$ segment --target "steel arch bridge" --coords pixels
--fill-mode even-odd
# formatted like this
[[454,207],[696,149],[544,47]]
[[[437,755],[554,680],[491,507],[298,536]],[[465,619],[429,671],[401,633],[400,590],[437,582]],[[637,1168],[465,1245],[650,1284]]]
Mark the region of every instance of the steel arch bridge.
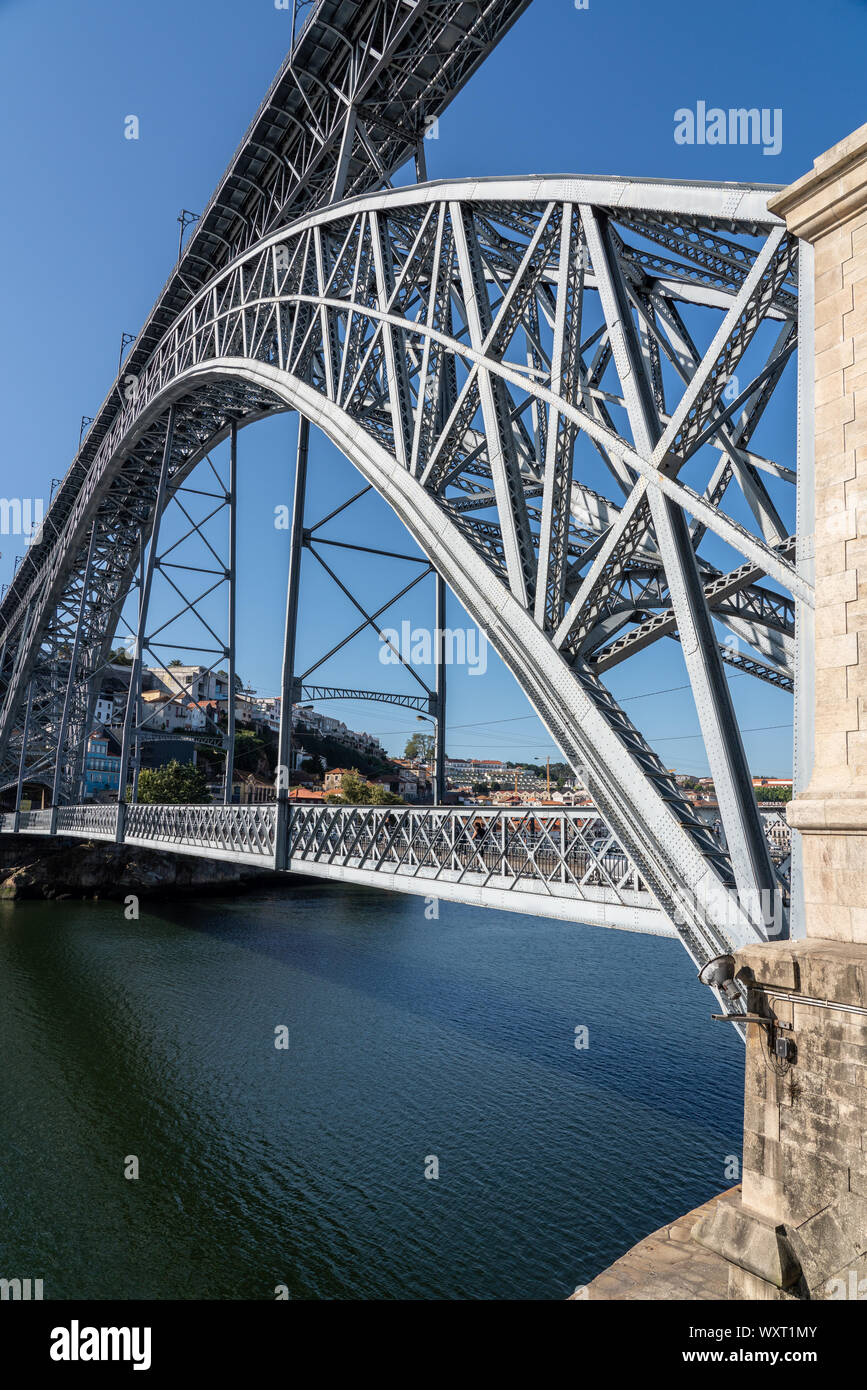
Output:
[[[799,469],[754,447],[763,419],[794,413],[777,392],[798,348],[810,350],[810,255],[768,210],[769,187],[562,176],[444,182],[376,189],[414,141],[376,155],[373,112],[351,100],[319,157],[317,193],[273,200],[271,221],[247,217],[235,240],[216,233],[213,204],[196,233],[229,249],[181,261],[200,270],[181,290],[171,283],[67,477],[0,608],[0,782],[9,787],[42,776],[52,783],[56,808],[45,828],[92,828],[83,808],[73,807],[96,690],[127,594],[138,582],[140,623],[134,662],[140,667],[162,513],[216,443],[256,420],[289,409],[302,417],[296,492],[306,470],[307,423],[317,426],[383,498],[501,656],[590,794],[634,876],[626,905],[623,874],[611,891],[633,918],[641,904],[673,924],[696,962],[777,930],[790,887],[771,861],[726,675],[728,669],[790,691],[797,675],[796,618],[802,633],[813,603],[808,564],[796,548],[795,517],[810,465],[806,419],[798,439]],[[724,839],[711,831],[605,684],[606,674],[666,636],[680,644],[719,801]],[[290,811],[285,795],[242,834],[280,868],[316,861],[386,873],[398,889],[393,846],[407,828],[371,817]],[[462,881],[474,855],[495,844],[495,883],[512,886],[510,826],[468,837],[467,818],[446,848],[448,813],[420,833],[442,880]],[[521,831],[530,870],[549,883],[538,835],[579,921],[587,919],[586,894],[567,864],[565,812],[554,827]],[[297,689],[292,664],[302,520],[296,504],[287,622],[283,715]],[[164,816],[159,842],[208,853],[214,830],[189,832]],[[522,6],[481,5],[491,47]],[[437,50],[432,30],[412,53],[420,71]],[[411,13],[447,23],[454,8],[418,4]],[[127,768],[134,734],[129,700],[121,766]],[[319,6],[295,49],[316,36],[325,6]],[[123,807],[105,833],[123,834]],[[433,115],[456,89],[445,83]]]

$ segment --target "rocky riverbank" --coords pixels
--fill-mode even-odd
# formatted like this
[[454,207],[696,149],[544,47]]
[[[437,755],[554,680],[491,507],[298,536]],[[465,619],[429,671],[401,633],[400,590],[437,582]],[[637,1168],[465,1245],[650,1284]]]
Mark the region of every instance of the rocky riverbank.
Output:
[[0,900],[76,898],[122,898],[128,893],[146,893],[155,896],[210,890],[222,892],[279,881],[271,871],[246,868],[237,864],[102,842],[33,836],[0,837]]

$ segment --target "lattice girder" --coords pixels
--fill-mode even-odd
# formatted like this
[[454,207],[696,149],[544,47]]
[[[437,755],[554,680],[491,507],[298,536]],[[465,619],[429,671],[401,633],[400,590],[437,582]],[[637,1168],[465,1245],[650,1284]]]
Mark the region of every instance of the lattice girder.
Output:
[[[776,883],[740,780],[746,763],[724,684],[716,620],[752,649],[728,654],[757,679],[790,680],[794,603],[813,599],[795,565],[780,486],[792,487],[794,469],[754,451],[752,437],[796,342],[798,303],[792,284],[798,249],[766,207],[766,188],[717,189],[600,179],[511,179],[394,190],[308,216],[257,244],[200,291],[167,331],[101,444],[66,524],[39,571],[3,605],[6,692],[0,726],[6,781],[17,772],[14,735],[31,675],[41,683],[33,745],[51,759],[51,663],[68,640],[90,525],[114,537],[112,565],[91,613],[88,662],[103,660],[152,510],[168,405],[174,402],[176,427],[169,474],[176,482],[232,427],[281,409],[296,408],[321,427],[393,507],[516,675],[554,738],[589,786],[622,847],[666,912],[685,919],[681,932],[695,958],[764,933],[767,919],[760,896]],[[723,816],[731,860],[599,679],[605,670],[663,636],[683,637],[687,613],[691,631],[685,650],[715,776],[732,788]],[[609,499],[580,469],[588,447],[623,496]],[[729,411],[723,392],[737,368],[747,387]],[[698,347],[697,308],[714,319],[708,346]],[[711,552],[736,555],[728,571]],[[664,264],[643,242],[665,245]]]

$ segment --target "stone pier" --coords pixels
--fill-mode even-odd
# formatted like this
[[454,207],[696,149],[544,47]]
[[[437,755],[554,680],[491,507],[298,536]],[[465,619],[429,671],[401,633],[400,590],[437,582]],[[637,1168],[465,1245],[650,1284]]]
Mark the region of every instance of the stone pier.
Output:
[[[789,822],[802,838],[804,939],[742,949],[736,955],[740,977],[750,988],[749,1006],[770,1022],[748,1027],[742,1194],[696,1225],[695,1238],[730,1258],[729,1297],[769,1299],[867,1297],[867,681],[867,125],[817,159],[811,172],[771,200],[770,207],[785,220],[789,231],[814,247],[815,307],[815,517],[801,516],[801,527],[814,526],[816,600],[815,617],[814,759],[811,779],[789,806]],[[791,1056],[778,1057],[773,1046],[780,1039]]]
[[[811,776],[789,807],[789,822],[800,837],[803,870],[802,939],[744,948],[735,955],[737,976],[749,989],[749,1009],[768,1021],[747,1026],[743,1184],[650,1239],[653,1259],[668,1276],[652,1275],[646,1241],[589,1286],[589,1297],[696,1298],[694,1271],[704,1269],[717,1298],[725,1269],[729,1299],[781,1300],[867,1298],[867,124],[817,159],[812,170],[769,202],[795,235],[814,247],[815,307],[815,498],[799,517],[799,554],[815,554],[815,662],[813,763]],[[682,1292],[671,1291],[679,1268],[683,1271]],[[678,1232],[676,1260],[668,1247]]]

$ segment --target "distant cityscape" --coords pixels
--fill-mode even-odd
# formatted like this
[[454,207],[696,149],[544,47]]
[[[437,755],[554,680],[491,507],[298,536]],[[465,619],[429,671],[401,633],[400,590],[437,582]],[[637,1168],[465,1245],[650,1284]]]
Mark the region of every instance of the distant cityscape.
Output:
[[[228,672],[175,661],[166,666],[144,668],[137,724],[136,763],[139,775],[174,763],[201,768],[207,793],[214,801],[266,802],[275,800],[277,748],[281,711],[281,697],[258,694],[235,679],[235,753],[231,795],[225,793],[225,765],[230,691]],[[289,797],[296,805],[362,797],[425,804],[434,800],[433,734],[411,735],[403,757],[390,756],[376,736],[356,729],[308,704],[293,705]],[[548,762],[545,766],[481,757],[445,758],[445,800],[452,805],[579,807],[593,802],[566,762]],[[129,690],[130,664],[118,659],[101,685],[84,763],[85,800],[116,800],[119,786],[122,730]],[[788,850],[789,834],[781,808],[792,795],[792,779],[757,776],[752,779],[758,802],[766,811],[769,836],[781,852]],[[684,796],[708,822],[718,827],[718,809],[713,780],[669,770]]]

